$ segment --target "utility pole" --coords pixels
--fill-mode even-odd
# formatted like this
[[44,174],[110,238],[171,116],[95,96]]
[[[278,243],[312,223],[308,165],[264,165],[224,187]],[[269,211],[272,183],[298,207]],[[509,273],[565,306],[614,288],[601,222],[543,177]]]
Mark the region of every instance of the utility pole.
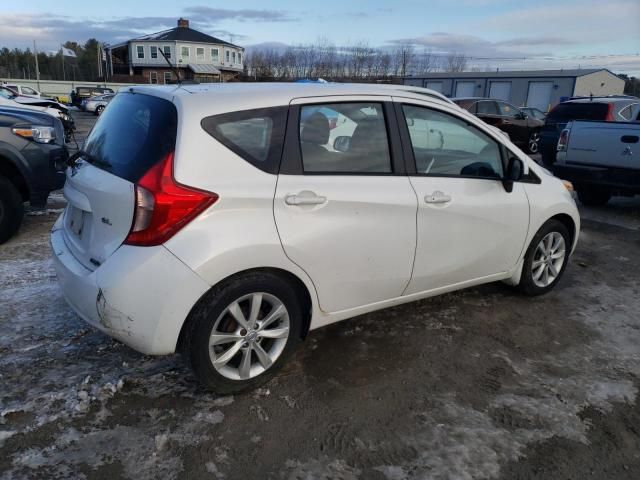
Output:
[[35,39],[34,41],[34,49],[35,65],[36,73],[37,87],[40,92],[40,75],[38,63],[38,56],[36,44]]

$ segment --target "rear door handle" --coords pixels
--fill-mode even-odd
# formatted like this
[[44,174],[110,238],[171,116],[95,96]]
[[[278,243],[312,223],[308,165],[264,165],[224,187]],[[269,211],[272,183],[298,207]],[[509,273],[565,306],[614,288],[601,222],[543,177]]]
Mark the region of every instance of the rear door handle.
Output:
[[298,206],[299,205],[319,205],[323,204],[327,202],[327,198],[323,196],[317,196],[314,192],[308,191],[303,191],[299,193],[294,195],[287,195],[285,198],[285,203],[288,205]]
[[450,195],[447,195],[440,191],[436,191],[431,194],[424,197],[425,202],[431,204],[438,204],[447,203],[451,201],[452,199]]

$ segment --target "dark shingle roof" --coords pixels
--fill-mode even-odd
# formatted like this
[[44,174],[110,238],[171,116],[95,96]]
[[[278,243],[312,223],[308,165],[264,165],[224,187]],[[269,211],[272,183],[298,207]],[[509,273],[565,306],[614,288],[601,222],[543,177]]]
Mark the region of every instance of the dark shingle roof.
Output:
[[129,41],[144,41],[148,40],[161,41],[180,41],[202,43],[221,44],[241,48],[241,47],[217,38],[187,27],[176,27],[171,29],[135,38]]

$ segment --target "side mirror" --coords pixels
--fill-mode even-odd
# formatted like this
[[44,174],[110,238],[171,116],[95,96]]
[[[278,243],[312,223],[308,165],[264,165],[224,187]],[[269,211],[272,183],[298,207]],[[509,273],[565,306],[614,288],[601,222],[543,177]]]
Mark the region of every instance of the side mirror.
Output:
[[513,189],[513,183],[522,179],[524,171],[524,165],[521,159],[514,157],[510,157],[508,163],[507,168],[503,180],[503,184],[506,191],[510,193]]
[[347,136],[339,136],[335,138],[333,145],[334,150],[341,152],[347,152],[350,150],[351,142],[351,137]]

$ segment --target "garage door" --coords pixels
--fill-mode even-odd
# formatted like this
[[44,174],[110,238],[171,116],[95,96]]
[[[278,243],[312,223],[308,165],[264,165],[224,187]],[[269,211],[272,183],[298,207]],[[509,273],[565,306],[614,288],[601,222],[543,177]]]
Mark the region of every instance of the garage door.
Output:
[[527,106],[537,108],[542,111],[545,112],[549,111],[551,94],[553,87],[553,82],[530,82],[527,98]]
[[455,97],[472,97],[476,96],[475,93],[475,81],[458,81],[456,84]]
[[442,93],[443,89],[443,83],[441,82],[431,81],[427,81],[425,87],[429,89],[433,90],[437,92]]
[[494,99],[498,99],[506,101],[510,101],[511,86],[511,82],[500,82],[494,81],[490,83],[490,88],[489,97]]

